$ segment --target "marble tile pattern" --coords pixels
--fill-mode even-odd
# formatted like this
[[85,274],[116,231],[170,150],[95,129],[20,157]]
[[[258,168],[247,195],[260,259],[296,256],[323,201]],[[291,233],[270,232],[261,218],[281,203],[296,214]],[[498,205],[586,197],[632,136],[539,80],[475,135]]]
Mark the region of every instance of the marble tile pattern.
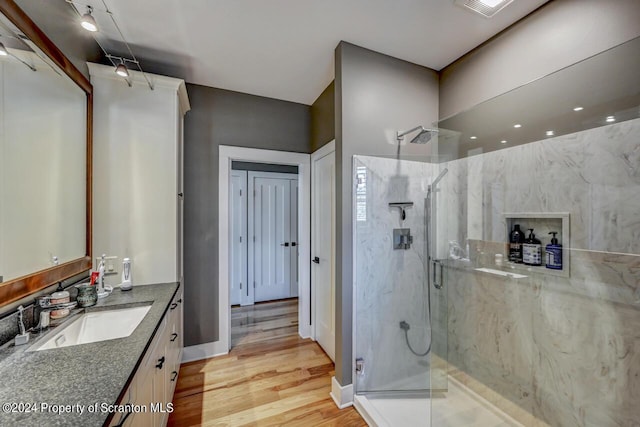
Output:
[[[356,345],[354,356],[365,360],[365,373],[356,377],[356,389],[357,393],[394,390],[425,390],[429,388],[429,358],[415,356],[407,347],[404,333],[398,325],[403,320],[410,324],[409,337],[412,345],[416,351],[423,352],[427,349],[430,338],[426,277],[424,263],[425,229],[424,216],[426,188],[431,179],[430,169],[434,170],[433,166],[418,162],[360,156],[356,156],[354,171],[362,167],[366,168],[366,219],[360,218],[355,223],[356,289]],[[411,248],[406,250],[393,250],[393,228],[410,228],[413,241]],[[399,209],[387,206],[391,202],[413,202],[413,207],[406,208],[406,218],[402,222]]]
[[[450,240],[469,250],[467,261],[448,261],[445,293],[432,300],[432,304],[447,304],[434,322],[434,342],[447,341],[446,351],[435,352],[448,359],[450,373],[459,372],[481,386],[473,391],[506,398],[511,409],[501,408],[526,426],[640,426],[640,279],[640,118],[450,162],[444,164],[449,171],[439,185],[437,221],[437,256],[442,257]],[[422,323],[424,295],[420,248],[402,253],[388,249],[392,228],[398,226],[398,214],[386,209],[387,198],[403,192],[415,202],[441,165],[417,165],[391,160],[358,157],[372,171],[370,203],[371,221],[356,226],[357,274],[356,355],[372,359],[367,376],[357,379],[359,386],[376,389],[404,377],[413,377],[422,366],[408,353],[397,325],[399,315]],[[570,236],[570,277],[549,276],[542,271],[525,273],[527,278],[515,279],[474,271],[479,267],[495,268],[494,255],[505,252],[506,228],[504,212],[570,212]],[[405,223],[417,228],[414,239],[419,240],[424,219],[412,214]],[[400,173],[404,176],[402,185],[393,177]],[[549,236],[538,236],[546,246]],[[447,327],[439,323],[445,317]]]
[[[469,244],[471,261],[448,268],[448,356],[451,370],[458,369],[525,410],[531,416],[518,419],[525,425],[579,426],[640,426],[640,408],[636,403],[640,394],[640,189],[640,119],[629,121],[447,163],[451,175],[443,184],[443,203],[451,216],[443,238]],[[570,251],[570,277],[566,278],[532,272],[524,279],[514,279],[476,272],[473,267],[495,267],[494,254],[505,253],[506,225],[502,216],[503,212],[570,212],[571,246],[563,248]],[[540,236],[544,246],[549,240]]]

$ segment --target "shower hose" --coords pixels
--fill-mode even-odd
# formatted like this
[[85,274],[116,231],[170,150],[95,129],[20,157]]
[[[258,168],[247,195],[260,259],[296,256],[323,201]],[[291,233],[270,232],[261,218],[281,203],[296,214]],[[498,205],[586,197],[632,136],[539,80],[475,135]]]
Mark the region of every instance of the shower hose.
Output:
[[419,357],[423,357],[430,353],[431,347],[431,338],[429,341],[429,345],[427,349],[424,353],[420,353],[414,350],[409,340],[408,333],[409,328],[410,330],[410,325],[405,321],[401,321],[400,324],[400,328],[404,331],[405,335],[406,342],[408,347],[413,354]]

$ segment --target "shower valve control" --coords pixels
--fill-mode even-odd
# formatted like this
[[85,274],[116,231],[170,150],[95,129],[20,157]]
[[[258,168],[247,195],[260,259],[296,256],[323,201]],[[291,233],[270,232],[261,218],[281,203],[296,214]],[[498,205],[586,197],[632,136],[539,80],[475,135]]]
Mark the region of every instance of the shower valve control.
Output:
[[361,375],[365,374],[364,373],[364,360],[361,358],[357,358],[355,362],[356,362],[355,365],[356,374]]

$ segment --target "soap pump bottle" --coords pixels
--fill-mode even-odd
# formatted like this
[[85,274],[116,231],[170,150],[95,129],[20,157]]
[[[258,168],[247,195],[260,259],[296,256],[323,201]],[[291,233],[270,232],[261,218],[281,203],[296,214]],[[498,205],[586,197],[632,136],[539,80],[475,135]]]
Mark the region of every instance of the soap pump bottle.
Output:
[[560,245],[556,236],[559,232],[553,231],[548,234],[552,235],[551,242],[547,245],[545,249],[546,255],[546,269],[562,270],[563,267],[562,262],[562,245]]
[[542,253],[541,241],[534,236],[533,229],[529,229],[530,233],[528,237],[523,245],[523,260],[524,264],[532,266],[541,266],[542,262],[541,251]]

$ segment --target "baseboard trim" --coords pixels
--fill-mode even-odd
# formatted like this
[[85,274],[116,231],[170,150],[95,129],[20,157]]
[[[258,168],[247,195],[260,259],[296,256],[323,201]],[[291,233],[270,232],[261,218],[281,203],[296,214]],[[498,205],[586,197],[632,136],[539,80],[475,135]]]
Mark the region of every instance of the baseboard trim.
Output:
[[353,383],[345,386],[341,386],[334,376],[332,378],[332,389],[330,395],[339,409],[343,409],[353,405]]
[[185,363],[209,358],[226,354],[228,354],[228,350],[220,340],[213,342],[184,347],[181,363]]

